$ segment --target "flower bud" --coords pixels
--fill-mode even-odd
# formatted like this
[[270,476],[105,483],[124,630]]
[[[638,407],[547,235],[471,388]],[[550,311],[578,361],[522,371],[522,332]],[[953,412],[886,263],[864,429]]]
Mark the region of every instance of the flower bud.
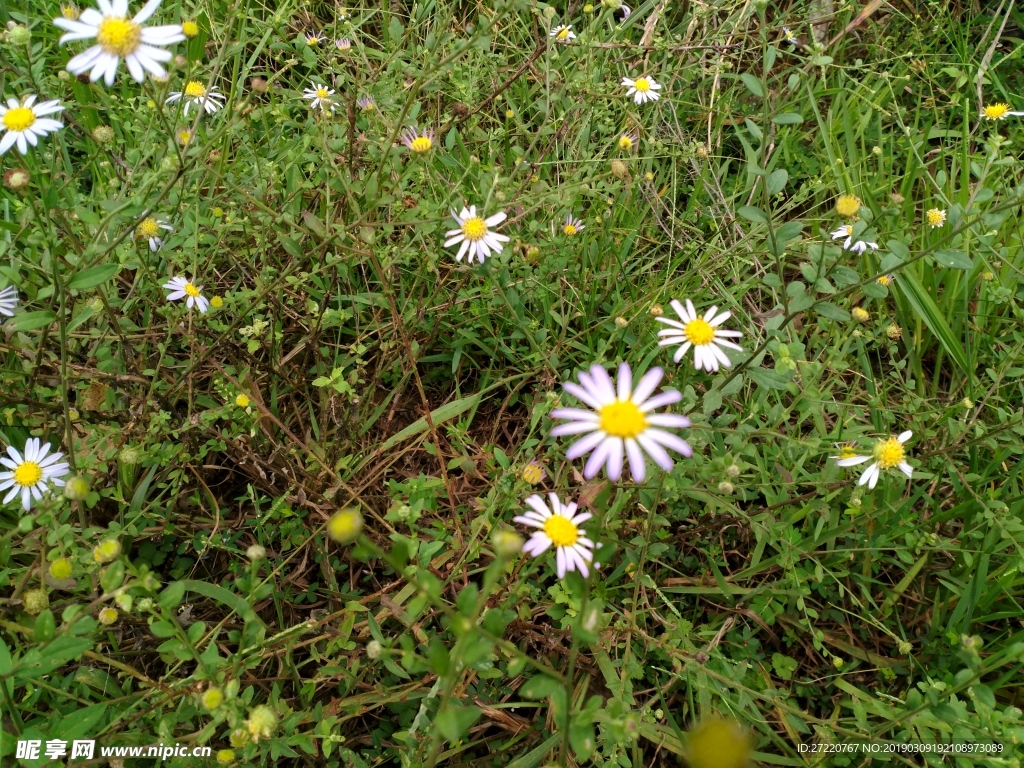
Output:
[[250,742],[251,738],[248,732],[245,729],[240,728],[233,730],[229,737],[229,742],[231,746],[237,749],[240,749]]
[[508,558],[514,556],[523,550],[524,539],[514,531],[506,529],[497,529],[492,536],[492,544],[497,555]]
[[118,618],[118,610],[108,606],[99,611],[97,618],[100,624],[107,626],[114,624]]
[[114,129],[110,126],[106,125],[102,125],[95,128],[92,132],[92,136],[95,141],[100,144],[106,144],[112,141],[115,137]]
[[16,25],[8,31],[8,38],[13,45],[23,46],[28,45],[31,39],[32,35],[31,31],[26,27],[22,25]]
[[115,539],[106,539],[94,548],[93,555],[95,562],[103,564],[111,562],[117,558],[121,552],[121,547],[119,541]]
[[734,487],[732,483],[728,481],[723,481],[718,484],[718,488],[719,492],[725,495],[731,495],[734,491]]
[[67,499],[74,501],[82,501],[87,497],[90,491],[90,483],[88,479],[81,475],[75,475],[66,481],[64,489],[64,494]]
[[612,174],[618,178],[622,179],[628,177],[628,168],[626,164],[622,159],[615,158],[610,161],[610,166]]
[[22,192],[29,186],[31,179],[29,172],[27,170],[19,168],[10,168],[4,175],[4,186],[16,192]]
[[369,659],[374,660],[379,659],[383,650],[382,644],[376,640],[371,640],[366,647],[366,654]]
[[235,752],[231,749],[222,749],[217,751],[216,758],[219,765],[229,765],[235,761]]
[[201,698],[201,702],[204,709],[208,711],[212,711],[220,707],[224,700],[224,693],[219,687],[209,687],[203,694]]
[[62,581],[71,577],[73,570],[73,564],[66,558],[61,557],[51,563],[48,570],[50,576],[57,581]]
[[339,510],[328,522],[326,528],[329,536],[334,540],[340,543],[347,543],[358,537],[363,525],[362,514],[355,508]]
[[266,558],[266,552],[265,548],[258,544],[254,544],[246,549],[246,556],[250,561],[255,562]]

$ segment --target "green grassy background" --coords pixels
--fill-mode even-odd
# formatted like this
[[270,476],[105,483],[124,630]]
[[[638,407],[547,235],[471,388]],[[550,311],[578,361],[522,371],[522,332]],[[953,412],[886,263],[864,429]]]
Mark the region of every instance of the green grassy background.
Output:
[[[199,22],[166,83],[134,84],[123,69],[113,89],[80,83],[61,72],[78,44],[58,47],[57,4],[5,2],[0,13],[32,29],[28,46],[3,41],[0,75],[3,97],[31,92],[64,100],[66,128],[23,159],[9,151],[0,164],[32,173],[25,193],[0,188],[0,282],[17,286],[23,305],[0,333],[0,437],[5,445],[45,435],[93,482],[89,499],[0,509],[0,684],[6,761],[15,738],[95,738],[108,745],[180,742],[223,748],[254,706],[268,704],[281,718],[272,738],[235,749],[237,765],[678,765],[692,723],[717,713],[742,725],[758,765],[863,765],[864,754],[800,753],[799,744],[1001,744],[997,757],[873,753],[874,764],[1019,766],[1023,564],[1021,199],[1024,123],[980,121],[980,105],[1003,101],[1023,110],[1020,9],[894,2],[847,31],[863,7],[837,3],[824,47],[814,47],[808,6],[729,1],[639,4],[624,24],[600,5],[389,3],[342,9],[329,3],[165,2],[158,20]],[[624,359],[637,371],[661,364],[692,422],[693,458],[640,484],[585,481],[549,433],[563,382],[595,362],[610,368]],[[492,534],[508,527],[532,489],[518,474],[533,459],[548,470],[540,487],[589,506],[605,566],[591,579],[556,580],[551,562],[496,554]],[[676,298],[730,309],[746,351],[732,370],[709,376],[657,346],[653,308]],[[828,458],[842,442],[871,440],[911,429],[912,482],[890,473],[870,492]],[[462,203],[508,212],[506,250],[482,265],[459,265],[441,243]],[[859,195],[867,236],[882,248],[858,257],[830,243],[839,193]],[[217,84],[229,99],[222,113],[188,121],[163,100],[190,77]],[[166,302],[160,284],[173,274],[191,275],[224,305],[202,316]],[[362,511],[363,539],[348,547],[328,541],[323,524],[339,507]],[[663,99],[637,108],[618,81],[647,72],[663,84]],[[156,254],[131,235],[148,211],[176,227]],[[434,151],[414,158],[394,141],[413,122],[438,131]],[[312,114],[301,95],[312,79],[338,90],[334,118]],[[44,567],[62,555],[75,563],[74,583],[48,584]],[[121,541],[122,556],[101,571],[91,549],[111,535]],[[570,21],[579,36],[572,46],[548,45],[549,27]],[[44,587],[51,609],[29,617],[21,596]],[[929,207],[948,210],[948,224],[932,231],[922,221]],[[617,136],[635,128],[642,137],[634,153],[618,151]],[[97,610],[118,603],[121,617],[109,628],[95,622]],[[567,239],[559,225],[572,212],[587,228]],[[211,686],[227,694],[211,712],[200,699]],[[783,42],[782,24],[802,37],[799,48]],[[250,563],[249,545],[262,544],[269,557]],[[316,29],[329,39],[310,48],[303,35]],[[373,112],[355,107],[365,93],[377,100]]]

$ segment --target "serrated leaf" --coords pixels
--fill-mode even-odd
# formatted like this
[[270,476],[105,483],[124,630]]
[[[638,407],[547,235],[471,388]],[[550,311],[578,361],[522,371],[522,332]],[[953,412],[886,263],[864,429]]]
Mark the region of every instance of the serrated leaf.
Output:
[[86,269],[78,273],[72,278],[68,284],[68,289],[75,290],[83,290],[95,287],[105,282],[110,279],[118,272],[120,265],[116,264],[105,264]]
[[21,314],[16,316],[14,320],[14,328],[19,331],[25,331],[34,330],[51,324],[57,319],[53,312],[45,311],[36,311]]
[[743,73],[739,76],[741,80],[750,92],[755,96],[763,99],[765,95],[764,89],[760,80],[749,73]]

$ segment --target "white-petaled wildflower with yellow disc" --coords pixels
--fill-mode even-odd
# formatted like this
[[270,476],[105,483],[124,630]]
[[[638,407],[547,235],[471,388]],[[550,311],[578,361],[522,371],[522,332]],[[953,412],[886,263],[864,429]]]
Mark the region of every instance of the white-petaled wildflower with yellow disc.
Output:
[[0,290],[0,315],[8,317],[12,317],[18,301],[18,294],[16,289],[12,285]]
[[594,410],[562,407],[551,412],[553,419],[568,419],[569,423],[556,426],[551,433],[554,437],[588,433],[571,446],[565,455],[570,461],[592,452],[584,467],[584,477],[591,480],[604,466],[611,481],[618,481],[627,457],[634,482],[642,482],[646,475],[645,451],[665,472],[672,470],[673,462],[665,447],[688,457],[692,456],[692,448],[686,441],[660,428],[685,428],[690,426],[690,419],[680,415],[651,413],[654,409],[677,402],[683,397],[679,391],[665,391],[650,398],[665,373],[660,367],[651,368],[633,389],[632,372],[628,364],[622,363],[619,368],[617,386],[603,367],[595,364],[586,372],[579,372],[580,385],[566,381],[563,389]]
[[563,234],[570,237],[575,235],[582,231],[585,227],[581,219],[577,219],[570,213],[566,218],[562,230]]
[[163,245],[164,241],[160,235],[161,230],[169,231],[173,231],[173,227],[163,220],[147,217],[136,226],[135,237],[138,239],[143,239],[147,240],[151,251],[155,252]]
[[926,212],[925,217],[928,225],[933,229],[944,225],[947,219],[947,214],[944,209],[932,208]]
[[831,233],[831,239],[834,240],[845,238],[842,248],[858,254],[863,254],[867,249],[878,250],[879,246],[876,242],[872,242],[860,240],[854,241],[853,237],[854,225],[843,225]]
[[550,33],[550,38],[559,43],[568,44],[577,37],[571,30],[572,25],[560,25],[553,28]]
[[877,441],[870,455],[845,455],[838,458],[837,465],[844,467],[855,466],[874,459],[873,463],[865,470],[857,481],[857,485],[868,485],[869,489],[874,489],[878,481],[881,471],[897,468],[911,479],[913,469],[906,460],[906,450],[904,445],[912,436],[912,431],[905,431],[898,435]]
[[171,301],[185,300],[187,308],[197,307],[201,313],[205,313],[209,305],[209,301],[201,294],[202,288],[187,278],[178,276],[173,278],[162,286],[165,290],[172,291],[166,298]]
[[433,147],[434,137],[434,133],[432,129],[421,131],[414,127],[404,129],[401,135],[401,139],[404,145],[411,151],[416,154],[423,154],[429,151]]
[[617,143],[618,149],[625,152],[630,151],[634,148],[639,137],[639,133],[635,130],[630,132],[620,134]]
[[1001,120],[1008,116],[1024,116],[1024,111],[1012,111],[1009,104],[1005,103],[997,103],[983,107],[981,117],[988,120]]
[[113,85],[120,60],[124,59],[131,75],[136,82],[143,82],[146,70],[156,78],[165,78],[167,74],[161,63],[171,60],[173,54],[162,47],[186,40],[181,24],[143,27],[158,9],[162,0],[149,0],[133,18],[128,19],[128,0],[97,0],[98,10],[90,8],[82,12],[77,20],[62,18],[55,19],[53,24],[67,31],[60,39],[59,43],[96,38],[96,44],[70,60],[66,69],[73,74],[80,75],[88,71],[90,80],[94,82],[102,77],[108,87]]
[[469,263],[476,259],[481,263],[493,253],[500,253],[503,248],[502,243],[510,241],[509,237],[490,230],[505,220],[507,216],[503,211],[486,218],[478,215],[476,206],[469,206],[469,208],[463,207],[461,214],[457,214],[452,209],[451,214],[460,228],[446,232],[445,248],[460,244],[455,260],[461,262],[464,256]]
[[58,463],[63,456],[60,452],[50,453],[51,444],[47,443],[41,446],[39,438],[29,438],[26,443],[23,456],[12,445],[7,448],[8,456],[0,458],[0,463],[10,471],[0,472],[0,492],[10,489],[2,501],[6,504],[20,495],[23,509],[27,512],[31,507],[33,500],[39,501],[51,482],[55,486],[62,487],[66,484],[62,478],[70,472],[68,463]]
[[213,114],[222,108],[227,97],[220,92],[216,86],[208,88],[199,81],[188,81],[183,92],[172,92],[164,103],[169,104],[174,103],[184,98],[185,104],[183,111],[183,115],[187,116],[191,106],[202,107],[207,114]]
[[741,337],[742,333],[738,331],[723,330],[718,327],[732,316],[729,310],[718,314],[718,306],[713,306],[702,316],[698,316],[692,301],[688,299],[685,307],[677,300],[672,300],[670,304],[680,318],[679,321],[664,317],[655,317],[657,321],[672,327],[658,331],[659,346],[680,344],[673,357],[674,362],[678,363],[692,346],[694,350],[694,365],[696,369],[717,372],[720,366],[730,367],[732,363],[721,347],[742,351],[741,347],[728,339]]
[[63,128],[61,121],[46,116],[61,112],[64,108],[57,99],[36,104],[37,95],[30,95],[20,100],[13,98],[8,98],[6,105],[0,104],[0,129],[3,133],[0,143],[0,156],[16,144],[21,155],[26,155],[29,146],[37,146],[39,139]]
[[311,99],[311,109],[315,110],[318,109],[324,110],[328,108],[333,112],[337,106],[332,97],[335,93],[335,90],[329,89],[324,85],[311,81],[311,89],[304,89],[304,98]]
[[628,88],[627,97],[632,96],[637,105],[650,101],[658,100],[661,96],[658,92],[662,86],[656,82],[654,78],[649,76],[643,76],[635,79],[623,78],[621,85]]
[[523,546],[523,552],[537,558],[552,546],[556,547],[556,571],[559,578],[563,578],[568,571],[578,570],[585,579],[589,574],[589,567],[593,560],[594,543],[579,526],[591,518],[592,513],[577,513],[577,503],[563,504],[555,493],[549,493],[550,508],[541,495],[533,494],[524,501],[532,510],[513,518],[515,522],[538,529]]

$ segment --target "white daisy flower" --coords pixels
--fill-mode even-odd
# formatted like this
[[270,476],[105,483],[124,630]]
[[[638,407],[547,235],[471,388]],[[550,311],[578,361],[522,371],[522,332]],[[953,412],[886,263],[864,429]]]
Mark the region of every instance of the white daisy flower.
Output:
[[637,105],[656,100],[660,98],[660,93],[656,93],[663,87],[655,81],[653,77],[646,76],[634,79],[623,78],[621,85],[628,88],[627,97],[632,96]]
[[855,253],[862,254],[869,248],[877,251],[879,247],[877,243],[859,240],[855,242],[853,238],[854,225],[843,225],[831,233],[831,240],[846,238],[842,247]]
[[134,18],[128,19],[128,0],[97,0],[98,10],[90,8],[82,12],[77,20],[62,18],[55,19],[53,24],[68,31],[60,38],[60,43],[95,38],[97,44],[71,59],[67,66],[68,71],[77,76],[90,70],[90,80],[94,82],[103,77],[107,86],[113,85],[120,60],[124,59],[131,75],[136,82],[143,82],[146,70],[157,78],[167,77],[167,73],[160,63],[171,60],[172,54],[163,47],[186,39],[180,24],[144,27],[143,23],[151,18],[160,6],[161,0],[149,0]]
[[312,81],[311,82],[312,89],[304,89],[304,98],[311,99],[311,109],[315,110],[318,109],[324,110],[329,107],[333,113],[337,106],[331,97],[335,94],[335,90],[329,89],[325,86]]
[[146,217],[136,228],[135,237],[138,239],[144,239],[148,240],[150,251],[155,252],[163,245],[164,241],[160,236],[160,230],[173,231],[173,227],[165,221],[150,217]]
[[582,231],[585,227],[581,219],[574,218],[571,214],[566,217],[562,230],[565,235],[570,237],[575,235]]
[[567,459],[573,460],[593,451],[584,468],[584,477],[591,480],[604,465],[609,479],[619,481],[625,456],[628,460],[633,480],[642,483],[646,475],[645,452],[665,471],[670,471],[674,465],[665,446],[689,458],[693,452],[691,446],[679,437],[660,428],[684,428],[690,426],[690,419],[680,415],[651,413],[655,408],[681,401],[682,395],[677,391],[666,391],[649,398],[663,377],[663,370],[656,367],[647,372],[633,390],[631,368],[623,362],[619,367],[617,386],[603,367],[595,364],[586,372],[578,374],[581,386],[569,381],[563,385],[566,391],[593,409],[561,408],[550,413],[554,419],[569,419],[569,423],[557,425],[550,434],[554,436],[589,433],[573,444],[566,453]]
[[620,135],[617,141],[618,148],[622,151],[629,151],[633,149],[639,137],[638,131],[634,130],[627,133],[625,132]]
[[432,148],[434,140],[434,133],[431,128],[421,132],[416,128],[407,128],[402,133],[401,138],[404,145],[411,151],[416,154],[422,154],[427,152]]
[[731,317],[731,312],[727,310],[717,315],[718,307],[713,305],[702,317],[697,315],[693,303],[688,299],[685,307],[677,300],[672,300],[670,304],[680,318],[682,322],[659,316],[654,319],[671,327],[658,332],[660,346],[681,344],[674,354],[674,362],[678,363],[692,346],[694,350],[694,365],[697,370],[703,369],[709,372],[718,372],[720,365],[729,367],[733,364],[721,347],[742,351],[741,347],[727,339],[731,337],[737,338],[743,336],[740,331],[722,330],[717,327]]
[[936,228],[941,226],[947,221],[947,214],[944,209],[932,208],[927,211],[925,215],[928,225],[932,228]]
[[593,562],[594,544],[578,526],[592,517],[590,513],[577,513],[577,503],[563,504],[555,493],[549,493],[550,509],[541,496],[536,494],[529,496],[525,501],[532,510],[513,518],[514,521],[537,529],[523,547],[524,552],[536,558],[552,546],[556,547],[556,569],[559,578],[563,578],[568,571],[578,570],[585,579],[589,574],[589,564]]
[[183,115],[187,116],[191,106],[202,107],[208,114],[212,114],[223,108],[226,96],[218,91],[217,87],[208,88],[198,81],[193,80],[187,83],[183,92],[172,92],[165,102],[167,104],[175,103],[184,97],[185,101]]
[[185,277],[175,277],[161,287],[171,292],[167,297],[168,301],[186,300],[186,306],[190,309],[196,305],[201,313],[205,313],[209,305],[209,301],[201,295],[202,287],[196,285]]
[[873,463],[863,472],[857,482],[858,486],[868,484],[869,489],[875,489],[881,471],[897,468],[911,479],[913,468],[906,462],[906,450],[903,445],[912,437],[912,431],[904,431],[898,436],[880,440],[876,442],[871,455],[867,456],[854,454],[848,455],[851,451],[843,450],[836,464],[843,467],[855,466],[874,459]]
[[58,452],[50,453],[51,443],[46,443],[41,448],[39,438],[29,438],[24,449],[24,456],[11,445],[7,450],[8,457],[0,458],[0,463],[10,471],[0,472],[0,492],[10,489],[3,500],[4,505],[20,495],[23,509],[28,512],[33,500],[39,501],[50,483],[61,488],[66,483],[62,478],[69,473],[69,465],[65,463],[58,463],[64,454]]
[[335,40],[335,44],[336,48],[340,51],[347,51],[351,49],[352,44],[350,38],[345,37]]
[[0,291],[0,315],[12,317],[18,301],[18,293],[14,286],[8,286]]
[[29,95],[20,101],[12,97],[8,99],[6,105],[0,104],[0,131],[4,131],[0,143],[0,156],[16,144],[19,151],[23,156],[28,150],[28,145],[37,146],[39,139],[63,128],[63,124],[58,120],[45,116],[61,112],[64,108],[57,99],[35,105],[36,95]]
[[794,46],[798,46],[800,45],[799,41],[789,28],[783,25],[782,29],[784,36],[784,41]]
[[503,247],[502,243],[510,241],[509,237],[489,230],[508,218],[504,212],[499,212],[486,219],[477,215],[476,205],[463,208],[461,214],[457,214],[452,209],[451,214],[460,227],[447,232],[444,246],[448,247],[461,243],[455,259],[460,262],[467,255],[467,262],[472,262],[475,257],[481,264],[492,252],[500,253]]
[[307,45],[315,47],[319,45],[326,40],[326,36],[320,32],[313,31],[305,34],[305,41]]
[[1001,120],[1008,116],[1024,116],[1024,112],[1020,111],[1010,111],[1010,104],[1002,103],[995,103],[984,107],[981,115],[984,119],[991,120]]
[[552,29],[549,36],[556,42],[567,44],[576,38],[576,35],[571,30],[572,25],[560,25]]

